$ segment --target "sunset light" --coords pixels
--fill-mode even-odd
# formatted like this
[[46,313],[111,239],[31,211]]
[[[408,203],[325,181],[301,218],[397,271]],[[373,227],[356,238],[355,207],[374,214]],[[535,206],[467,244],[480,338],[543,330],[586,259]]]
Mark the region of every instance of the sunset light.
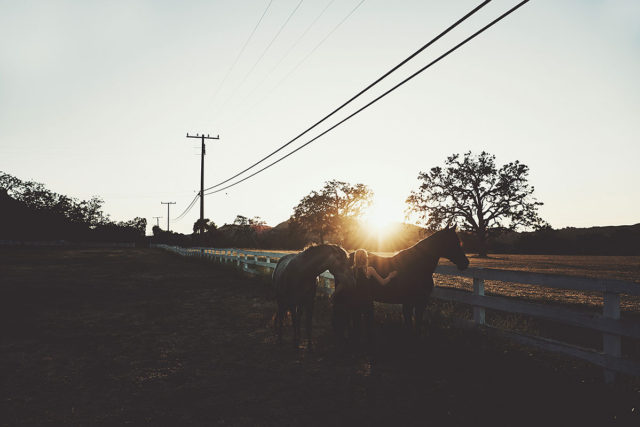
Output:
[[3,320],[0,400],[6,424],[209,425],[493,425],[523,423],[559,425],[640,425],[640,89],[640,0],[560,1],[500,0],[437,1],[297,0],[138,1],[0,0],[0,311]]
[[372,233],[376,233],[379,235],[383,235],[390,232],[394,223],[400,222],[402,221],[402,217],[397,211],[392,204],[377,200],[374,203],[364,215],[363,220]]

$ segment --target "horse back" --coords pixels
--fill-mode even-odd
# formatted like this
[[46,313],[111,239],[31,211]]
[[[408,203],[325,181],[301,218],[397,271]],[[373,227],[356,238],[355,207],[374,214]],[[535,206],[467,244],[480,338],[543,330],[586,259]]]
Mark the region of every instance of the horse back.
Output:
[[369,265],[375,268],[378,273],[383,277],[398,268],[394,266],[394,257],[387,257],[376,255],[372,253],[368,253],[368,259]]
[[433,283],[432,274],[428,273],[429,267],[425,266],[425,261],[429,264],[427,259],[422,262],[416,262],[410,254],[403,251],[391,257],[384,257],[373,254],[369,254],[369,264],[374,267],[383,278],[393,271],[397,271],[399,274],[386,285],[382,286],[376,286],[375,291],[375,300],[380,302],[397,304],[413,302],[420,299],[427,299],[433,288]]
[[307,277],[300,269],[296,262],[297,254],[289,254],[282,257],[277,264],[272,276],[273,284],[276,298],[280,303],[291,304],[297,304],[314,296],[317,285],[317,281],[316,277]]

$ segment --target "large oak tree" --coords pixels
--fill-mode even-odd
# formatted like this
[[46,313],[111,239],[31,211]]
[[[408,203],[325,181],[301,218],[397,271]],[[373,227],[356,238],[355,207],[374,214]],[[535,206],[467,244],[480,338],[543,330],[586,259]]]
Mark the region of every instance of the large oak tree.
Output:
[[487,239],[492,233],[523,228],[537,229],[547,225],[538,215],[538,207],[544,204],[533,197],[534,187],[528,184],[529,167],[516,160],[498,168],[495,163],[495,156],[483,151],[475,157],[470,151],[463,155],[453,154],[446,159],[444,167],[434,167],[428,172],[420,172],[418,178],[421,182],[418,192],[413,190],[407,199],[408,211],[417,214],[421,222],[431,229],[439,229],[446,225],[455,224],[464,230],[473,232],[478,238],[480,256],[487,256]]
[[328,236],[336,236],[342,243],[346,238],[345,234],[349,228],[350,223],[360,217],[364,210],[371,205],[373,193],[365,184],[357,184],[353,185],[342,181],[332,180],[325,183],[324,187],[318,191],[313,191],[302,199],[295,208],[291,220],[294,229],[308,233],[322,244]]

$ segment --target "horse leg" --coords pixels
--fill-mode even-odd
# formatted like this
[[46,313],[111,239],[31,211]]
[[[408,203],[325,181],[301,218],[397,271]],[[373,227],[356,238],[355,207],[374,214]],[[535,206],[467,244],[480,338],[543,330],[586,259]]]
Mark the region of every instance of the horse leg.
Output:
[[283,320],[286,314],[286,310],[283,308],[281,304],[278,304],[278,307],[276,312],[276,316],[274,320],[274,326],[276,330],[277,340],[278,344],[282,344],[282,332]]
[[297,323],[298,315],[298,309],[296,305],[294,305],[291,309],[291,315],[293,334],[293,343],[294,347],[298,347]]
[[354,344],[360,341],[362,333],[362,312],[359,306],[356,310],[352,310],[351,315],[352,319],[352,323],[351,336],[350,338]]
[[310,350],[312,347],[312,320],[314,305],[314,299],[312,298],[307,304],[305,308],[306,311],[305,316],[305,326],[307,334],[308,345]]
[[300,341],[302,338],[301,326],[302,322],[303,307],[302,304],[298,304],[295,309],[296,314],[293,326],[294,340],[293,345],[297,348],[299,347]]
[[409,304],[403,304],[402,309],[403,311],[404,325],[407,330],[411,330],[412,328],[412,319],[413,305]]
[[334,335],[336,340],[339,344],[344,345],[346,341],[345,335],[348,329],[349,321],[349,315],[346,308],[343,304],[339,303],[334,300],[333,312],[332,317],[332,323]]
[[419,337],[421,333],[422,332],[423,322],[424,313],[426,308],[426,303],[419,303],[415,305],[415,323],[416,333]]

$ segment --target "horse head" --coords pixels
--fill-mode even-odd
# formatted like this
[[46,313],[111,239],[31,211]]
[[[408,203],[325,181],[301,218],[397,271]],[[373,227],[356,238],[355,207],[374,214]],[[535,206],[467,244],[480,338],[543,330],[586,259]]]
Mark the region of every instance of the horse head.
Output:
[[469,261],[464,252],[460,240],[458,238],[455,227],[447,227],[433,235],[438,239],[438,244],[441,256],[448,259],[458,267],[458,269],[463,270],[467,268],[469,264]]
[[328,260],[328,269],[335,278],[335,283],[339,283],[349,287],[355,286],[355,276],[352,268],[352,263],[350,260],[348,252],[340,246],[335,245],[331,245],[332,252]]

